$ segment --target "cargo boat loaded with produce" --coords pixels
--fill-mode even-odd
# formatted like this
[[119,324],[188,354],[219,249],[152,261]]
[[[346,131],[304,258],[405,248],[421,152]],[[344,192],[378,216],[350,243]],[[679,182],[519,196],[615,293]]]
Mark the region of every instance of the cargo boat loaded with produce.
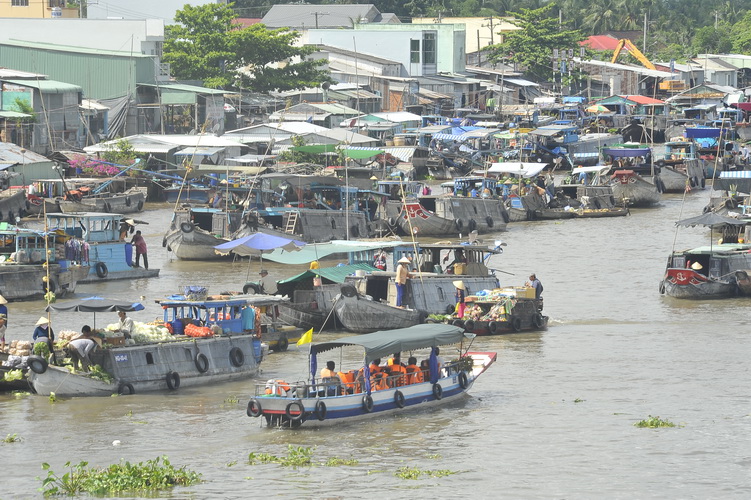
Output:
[[[78,396],[109,396],[116,393],[129,394],[158,390],[176,390],[181,387],[203,385],[225,381],[249,378],[257,374],[263,354],[261,340],[262,330],[261,307],[253,305],[253,301],[261,302],[269,298],[240,295],[222,296],[205,297],[172,296],[160,302],[164,310],[164,324],[148,325],[139,323],[131,338],[126,342],[123,337],[113,337],[111,331],[104,333],[104,348],[95,350],[91,355],[92,367],[91,373],[73,372],[70,367],[49,365],[42,357],[32,356],[29,363],[29,382],[38,394],[67,397]],[[185,335],[170,334],[170,329],[175,332],[183,331]],[[107,330],[115,329],[113,324]]]

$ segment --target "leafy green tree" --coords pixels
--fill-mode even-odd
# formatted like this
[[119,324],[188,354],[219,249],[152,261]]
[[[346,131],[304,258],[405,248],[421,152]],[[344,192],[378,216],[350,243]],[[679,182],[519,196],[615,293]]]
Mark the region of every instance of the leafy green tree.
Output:
[[751,29],[748,28],[751,26],[751,11],[747,11],[743,17],[735,24],[733,26],[731,30],[731,37],[733,40],[733,45],[732,49],[734,53],[751,54]]
[[179,79],[202,80],[207,87],[220,88],[238,86],[261,92],[293,89],[316,86],[325,81],[331,81],[326,71],[319,69],[321,61],[305,59],[316,50],[312,47],[299,47],[294,45],[300,35],[296,32],[283,29],[270,30],[260,23],[243,29],[232,22],[237,16],[229,4],[207,4],[202,6],[186,6],[175,14],[175,19],[179,24],[166,26],[163,60],[171,65],[172,74]]
[[574,49],[578,55],[579,49],[578,43],[586,38],[580,31],[567,28],[565,23],[560,27],[554,2],[540,8],[532,10],[526,9],[513,13],[514,18],[508,21],[522,29],[506,34],[503,43],[487,47],[490,60],[496,62],[507,60],[521,65],[529,73],[539,79],[546,79],[552,74],[552,59],[553,49]]
[[721,21],[716,29],[714,26],[706,26],[697,30],[692,41],[692,46],[694,53],[727,53],[733,48],[733,42],[730,24]]

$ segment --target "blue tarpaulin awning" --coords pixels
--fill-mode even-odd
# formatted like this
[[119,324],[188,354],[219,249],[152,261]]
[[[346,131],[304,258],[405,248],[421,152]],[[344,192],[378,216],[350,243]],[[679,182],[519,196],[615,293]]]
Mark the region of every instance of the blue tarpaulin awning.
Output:
[[[685,137],[690,139],[705,138],[719,138],[721,134],[722,129],[718,128],[710,127],[690,127],[685,129]],[[724,132],[727,134],[727,130]]]

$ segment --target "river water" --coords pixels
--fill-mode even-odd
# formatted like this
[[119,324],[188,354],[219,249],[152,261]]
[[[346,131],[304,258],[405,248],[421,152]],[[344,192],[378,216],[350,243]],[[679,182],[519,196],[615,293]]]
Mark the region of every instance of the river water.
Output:
[[[709,242],[706,228],[675,229],[674,221],[701,213],[707,193],[694,192],[682,203],[683,195],[667,195],[659,208],[632,211],[631,217],[510,224],[507,232],[495,236],[508,243],[504,254],[491,258],[492,267],[513,275],[499,273],[503,285],[519,285],[534,271],[545,286],[545,312],[552,317],[548,331],[475,339],[473,350],[498,351],[498,362],[478,380],[466,400],[429,412],[413,412],[335,428],[287,430],[265,428],[244,414],[252,384],[269,378],[304,379],[307,351],[293,346],[287,353],[268,355],[257,380],[126,397],[65,399],[52,403],[45,397],[0,395],[0,437],[16,433],[23,441],[0,444],[3,465],[0,498],[37,498],[42,461],[60,473],[66,461],[106,465],[124,459],[132,462],[167,455],[174,464],[185,465],[203,474],[204,483],[162,494],[170,498],[246,498],[254,496],[293,498],[454,497],[499,498],[748,498],[751,487],[751,418],[749,414],[749,340],[748,298],[709,302],[682,302],[660,296],[657,287],[675,237],[679,249]],[[80,286],[78,293],[144,300],[147,310],[131,314],[136,321],[150,321],[162,314],[154,300],[190,284],[208,286],[210,293],[240,289],[249,271],[247,264],[174,262],[160,243],[171,212],[162,205],[143,213],[151,266],[163,269],[158,279]],[[358,465],[293,469],[272,465],[247,465],[249,452],[287,455],[287,445],[313,448],[314,462],[321,463],[330,457],[357,458]],[[10,304],[9,338],[29,339],[43,307],[37,302]],[[54,314],[55,330],[76,329],[94,320],[89,314]],[[449,470],[456,474],[408,480],[394,475],[403,466],[427,470]],[[641,429],[633,424],[652,415],[672,421],[675,428]],[[272,276],[282,278],[299,270],[269,263]],[[97,327],[116,321],[116,315],[99,314]],[[315,341],[337,338],[334,333],[317,335]],[[249,270],[257,278],[258,262]]]

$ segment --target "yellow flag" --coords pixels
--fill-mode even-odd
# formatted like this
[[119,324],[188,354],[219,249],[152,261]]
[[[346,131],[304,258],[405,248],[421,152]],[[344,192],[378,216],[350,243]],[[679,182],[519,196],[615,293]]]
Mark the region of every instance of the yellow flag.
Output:
[[304,333],[297,342],[298,347],[299,346],[310,343],[312,342],[313,328],[311,328],[311,329]]

